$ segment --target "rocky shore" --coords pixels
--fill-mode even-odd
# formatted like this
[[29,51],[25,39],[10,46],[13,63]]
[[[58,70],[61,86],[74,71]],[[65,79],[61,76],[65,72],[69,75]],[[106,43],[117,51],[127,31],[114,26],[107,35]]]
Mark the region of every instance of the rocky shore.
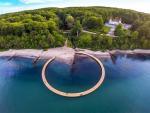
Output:
[[54,48],[46,50],[48,51],[41,50],[31,49],[27,49],[13,50],[11,49],[7,51],[0,52],[0,57],[11,57],[9,58],[17,56],[18,57],[33,58],[36,63],[36,60],[41,59],[48,59],[53,57],[56,56],[56,59],[60,61],[68,64],[72,64],[74,59],[75,53],[77,51],[83,51],[87,53],[95,56],[99,58],[111,58],[112,55],[119,54],[126,54],[135,55],[133,54],[138,55],[150,55],[150,50],[144,50],[140,49],[132,50],[115,50],[103,52],[99,51],[93,51],[85,49],[74,49],[66,47],[61,47],[57,48]]

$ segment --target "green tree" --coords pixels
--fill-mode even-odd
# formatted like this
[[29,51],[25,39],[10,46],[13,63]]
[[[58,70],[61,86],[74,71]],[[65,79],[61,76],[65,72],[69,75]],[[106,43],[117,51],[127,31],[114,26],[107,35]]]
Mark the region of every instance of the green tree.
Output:
[[36,14],[32,16],[32,20],[40,22],[42,22],[46,20],[46,18],[40,15]]
[[90,29],[102,28],[104,24],[103,22],[103,18],[100,16],[101,17],[92,16],[90,17],[88,17],[88,18],[84,20],[83,24],[85,28]]
[[119,24],[116,28],[114,33],[116,36],[120,36],[124,35],[124,30],[122,24]]
[[100,49],[105,50],[111,48],[112,48],[112,40],[113,42],[112,37],[111,37],[104,35],[98,34],[92,37],[92,44],[91,44],[93,49],[96,50]]
[[48,27],[48,29],[50,32],[51,33],[56,30],[57,30],[57,27],[55,22],[51,20],[50,19],[47,23]]
[[74,21],[74,19],[71,15],[67,15],[65,20],[69,29],[73,27]]
[[82,24],[81,26],[80,21],[76,21],[75,24],[71,30],[71,35],[74,35],[72,36],[76,35],[78,38],[79,35],[82,31]]
[[150,39],[150,21],[146,21],[148,22],[142,23],[144,24],[140,26],[137,30],[138,31],[140,36],[143,37]]
[[91,44],[92,40],[91,35],[87,34],[82,34],[79,38],[79,39],[77,43],[78,47],[85,48],[87,48],[91,46]]

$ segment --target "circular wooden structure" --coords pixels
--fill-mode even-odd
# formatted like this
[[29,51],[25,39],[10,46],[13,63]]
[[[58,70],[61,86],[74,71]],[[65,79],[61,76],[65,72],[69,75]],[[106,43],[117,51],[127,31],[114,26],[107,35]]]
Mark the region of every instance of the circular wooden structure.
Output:
[[92,55],[82,52],[76,52],[76,54],[86,55],[91,58],[97,62],[102,72],[101,77],[100,76],[98,83],[97,81],[96,85],[89,89],[85,91],[81,92],[73,93],[69,93],[61,91],[56,89],[48,83],[47,79],[46,78],[45,72],[48,65],[50,63],[56,58],[54,57],[52,58],[47,61],[44,65],[42,71],[42,79],[46,87],[50,90],[56,94],[61,95],[59,96],[70,97],[78,97],[86,95],[93,92],[94,91],[98,88],[100,87],[103,82],[105,77],[105,70],[103,65],[101,61]]

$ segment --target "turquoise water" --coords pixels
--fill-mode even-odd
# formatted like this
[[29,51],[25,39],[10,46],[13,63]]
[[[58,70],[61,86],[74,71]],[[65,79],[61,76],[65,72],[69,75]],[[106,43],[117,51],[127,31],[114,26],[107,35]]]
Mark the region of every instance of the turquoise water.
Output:
[[[32,59],[18,58],[14,58],[8,61],[8,58],[0,58],[0,113],[150,113],[150,57],[122,56],[118,55],[115,60],[107,59],[102,60],[106,70],[106,77],[102,86],[97,90],[91,94],[83,97],[77,98],[68,98],[59,96],[53,93],[46,88],[43,83],[41,79],[41,70],[43,65],[45,61],[43,60],[38,61],[35,65],[32,64],[33,60]],[[88,59],[84,59],[78,58],[75,64],[71,67],[62,63],[55,61],[48,67],[48,71],[46,72],[49,83],[55,87],[63,91],[70,92],[82,91],[87,89],[93,86],[97,81],[100,72],[97,65],[94,61]]]

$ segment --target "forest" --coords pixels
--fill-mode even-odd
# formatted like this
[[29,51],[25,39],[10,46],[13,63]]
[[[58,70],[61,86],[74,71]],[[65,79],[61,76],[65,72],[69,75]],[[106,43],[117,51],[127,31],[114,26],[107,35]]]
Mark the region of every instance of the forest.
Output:
[[[150,49],[150,14],[124,9],[105,7],[70,7],[66,8],[47,8],[32,10],[25,11],[0,15],[0,49],[19,49],[28,48],[45,49],[64,46],[66,39],[69,47],[77,48],[87,48],[93,50],[102,50],[123,49],[121,50],[130,49],[134,49],[138,48],[143,49]],[[118,37],[113,37],[106,35],[110,29],[104,25],[111,17],[115,18],[116,17],[122,18],[123,23],[131,24],[133,26],[129,30],[125,30],[121,25],[118,25],[115,30],[115,35]],[[95,34],[91,34],[86,32],[82,32],[85,30],[97,33]]]

